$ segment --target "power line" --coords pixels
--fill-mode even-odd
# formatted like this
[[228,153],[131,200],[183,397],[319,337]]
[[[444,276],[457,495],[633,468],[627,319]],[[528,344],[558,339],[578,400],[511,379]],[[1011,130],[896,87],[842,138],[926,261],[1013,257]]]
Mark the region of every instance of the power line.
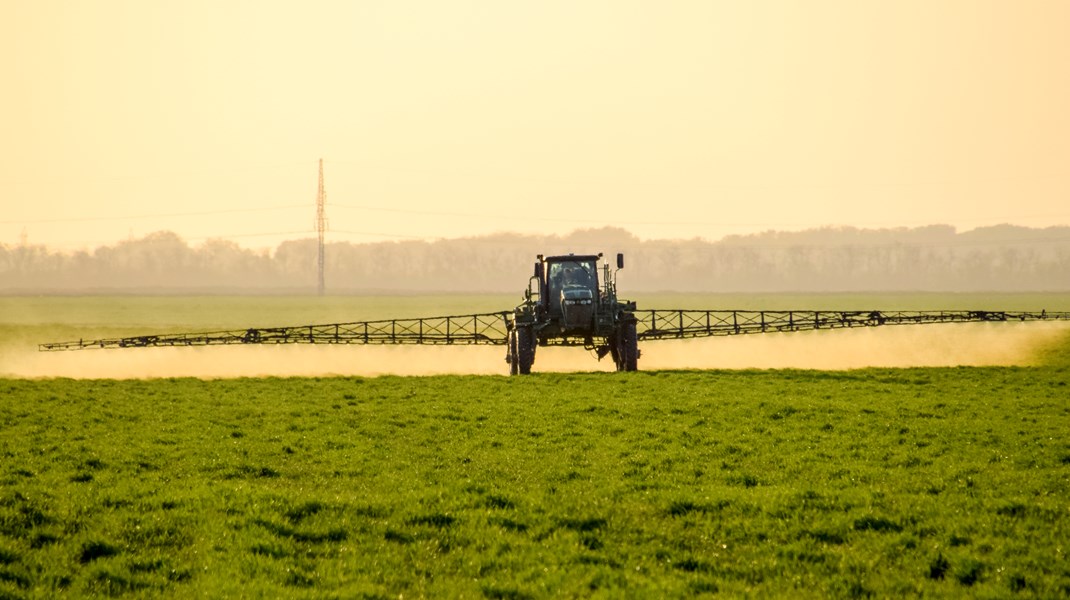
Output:
[[[515,222],[516,215],[435,211],[428,211],[340,204],[331,204],[335,207],[348,209],[430,216],[442,216],[472,218],[482,218],[499,219],[510,222]],[[525,215],[524,220],[529,221],[568,223],[596,223],[610,225],[722,225],[718,223],[707,223],[692,221],[668,222],[634,221],[623,221],[615,220],[611,223],[604,219],[590,219],[539,217]]]
[[297,208],[304,208],[308,205],[284,205],[280,206],[238,209],[224,209],[209,211],[203,211],[117,216],[51,218],[47,219],[13,220],[1,220],[0,224],[33,224],[75,222],[131,220],[159,218],[167,218],[193,216],[201,216],[234,213],[259,212]]
[[662,180],[646,180],[634,178],[622,179],[618,177],[597,179],[546,177],[535,175],[514,175],[498,172],[489,172],[485,169],[468,170],[460,169],[425,169],[383,164],[374,160],[331,160],[332,164],[367,167],[373,164],[376,171],[387,171],[428,176],[488,180],[510,181],[603,187],[622,184],[663,189],[669,188],[680,189],[728,190],[769,189],[901,188],[936,187],[950,187],[981,183],[1018,182],[1027,181],[1061,180],[1067,178],[1067,173],[1063,171],[1015,174],[988,173],[982,176],[972,174],[967,178],[922,178],[914,179],[853,181],[843,177],[819,181],[789,180],[766,176],[739,182],[723,181],[711,181],[680,183]]
[[[564,223],[615,225],[664,226],[699,226],[732,227],[774,227],[797,226],[797,223],[739,223],[690,221],[627,221],[617,220],[541,217],[525,215],[524,221]],[[511,223],[516,221],[516,216],[490,213],[473,213],[450,211],[433,211],[361,205],[338,204],[334,202],[333,207],[346,209],[428,216],[438,216],[468,218],[500,219]],[[1002,219],[1047,218],[1057,217],[1070,218],[1070,214],[1032,215],[1021,215],[1010,217],[994,217],[982,219],[955,219],[961,222],[982,222]],[[886,223],[869,222],[862,225],[890,227],[901,225],[890,225]],[[928,225],[934,223],[930,220],[911,222],[915,225]]]
[[371,237],[382,237],[406,239],[429,239],[429,236],[424,236],[388,233],[378,232],[358,231],[331,229],[332,233],[337,233],[362,236]]
[[[276,232],[252,233],[236,233],[196,236],[188,236],[180,235],[176,232],[172,232],[182,240],[186,242],[193,241],[216,240],[229,240],[233,238],[247,238],[307,234],[307,231],[278,231]],[[40,244],[44,246],[65,248],[89,245],[98,245],[106,247],[113,247],[123,243],[133,241],[135,242],[140,241],[144,238],[139,238],[132,240],[81,240],[56,243]]]
[[[269,171],[273,174],[277,174],[284,168],[306,168],[308,161],[273,161],[223,169],[219,168],[208,168],[204,169],[186,168],[153,172],[138,171],[137,173],[111,174],[96,172],[89,174],[79,173],[75,174],[50,172],[47,177],[49,182],[77,183],[96,182],[151,181],[151,180],[232,179],[242,173],[253,173],[259,171]],[[38,184],[38,179],[0,179],[0,185],[26,186]]]
[[187,240],[202,240],[221,239],[225,240],[230,238],[243,237],[264,237],[282,235],[290,235],[307,234],[307,231],[285,231],[281,232],[254,233],[236,234],[228,234],[204,236],[196,236],[192,237],[178,236],[182,239]]

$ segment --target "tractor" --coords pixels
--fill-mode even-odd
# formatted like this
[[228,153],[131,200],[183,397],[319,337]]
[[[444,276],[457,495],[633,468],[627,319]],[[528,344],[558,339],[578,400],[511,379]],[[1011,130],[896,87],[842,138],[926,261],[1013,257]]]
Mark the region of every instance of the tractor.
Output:
[[[617,298],[616,271],[612,271],[609,264],[601,262],[603,254],[593,255],[562,255],[545,257],[539,254],[522,303],[515,308],[508,327],[506,360],[509,364],[511,374],[529,374],[539,346],[581,346],[596,352],[599,359],[611,355],[618,371],[636,371],[639,357],[635,303]],[[618,253],[616,257],[616,270],[624,268],[624,256]]]

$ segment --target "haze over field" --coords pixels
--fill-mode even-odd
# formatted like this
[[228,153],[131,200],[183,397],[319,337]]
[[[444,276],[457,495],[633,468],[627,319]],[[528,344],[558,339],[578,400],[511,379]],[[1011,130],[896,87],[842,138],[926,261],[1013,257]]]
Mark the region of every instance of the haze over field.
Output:
[[[643,343],[642,370],[784,368],[836,370],[870,367],[1036,366],[1039,354],[1053,345],[1066,344],[1070,330],[1064,323],[914,327],[769,335],[738,338]],[[128,379],[170,377],[224,378],[233,377],[346,376],[469,374],[503,375],[508,372],[501,346],[480,347],[284,346],[137,349],[46,353],[0,345],[0,376]],[[575,348],[541,348],[535,369],[540,372],[614,371],[611,359],[597,361],[591,353]]]
[[[207,378],[222,377],[362,375],[507,374],[504,346],[251,345],[38,352],[39,343],[166,333],[222,330],[508,310],[520,297],[494,294],[450,295],[285,297],[281,296],[0,296],[0,377],[134,378],[191,376]],[[847,369],[866,367],[975,366],[1065,364],[1070,340],[1070,322],[1004,322],[917,326],[895,326],[681,340],[641,341],[641,370],[772,368]],[[862,310],[875,307],[894,312],[938,308],[953,310],[1070,310],[1070,294],[979,294],[696,294],[640,295],[635,298],[641,307],[718,307],[758,310]],[[540,347],[535,366],[537,372],[613,371],[613,362],[579,348]]]
[[962,232],[1003,223],[1039,228],[1070,224],[1070,79],[1065,76],[1070,2],[1034,0],[1021,3],[969,0],[880,2],[872,1],[485,2],[207,1],[178,2],[0,2],[0,132],[0,242],[12,247],[24,242],[61,250],[91,249],[167,229],[190,243],[227,238],[246,248],[270,248],[313,232],[317,158],[325,158],[330,242],[429,241],[491,234],[560,235],[580,228],[623,227],[641,240],[702,238],[847,225],[875,229],[947,224]]

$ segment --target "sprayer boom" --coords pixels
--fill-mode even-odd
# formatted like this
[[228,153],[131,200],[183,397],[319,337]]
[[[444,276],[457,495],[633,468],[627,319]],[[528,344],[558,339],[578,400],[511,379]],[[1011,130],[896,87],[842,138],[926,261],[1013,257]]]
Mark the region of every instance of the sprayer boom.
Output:
[[784,332],[892,325],[984,322],[1070,320],[1070,312],[940,311],[748,311],[726,310],[635,310],[639,340],[705,337],[755,333]]
[[[517,327],[512,310],[489,313],[407,319],[395,319],[342,323],[188,333],[172,333],[39,344],[40,351],[152,347],[174,347],[253,344],[491,345],[507,345],[510,331]],[[730,335],[914,324],[1027,321],[1070,321],[1070,312],[940,311],[764,311],[656,309],[633,311],[637,340],[681,339]],[[540,341],[540,345],[573,346],[591,345],[591,340],[585,336],[563,334]]]
[[466,315],[408,319],[396,319],[327,324],[189,333],[173,333],[40,344],[39,351],[51,351],[108,348],[169,347],[251,344],[383,344],[387,345],[410,344],[505,344],[506,318],[510,313],[501,312]]

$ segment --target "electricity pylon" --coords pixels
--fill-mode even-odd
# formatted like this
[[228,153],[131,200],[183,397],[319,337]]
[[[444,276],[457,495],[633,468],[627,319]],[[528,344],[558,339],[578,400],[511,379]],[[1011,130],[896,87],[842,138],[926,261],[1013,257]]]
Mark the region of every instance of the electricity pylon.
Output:
[[325,266],[325,233],[327,226],[327,221],[325,211],[325,193],[323,167],[323,160],[322,157],[319,161],[316,226],[318,235],[318,295],[323,296],[325,293],[325,280],[324,276]]

